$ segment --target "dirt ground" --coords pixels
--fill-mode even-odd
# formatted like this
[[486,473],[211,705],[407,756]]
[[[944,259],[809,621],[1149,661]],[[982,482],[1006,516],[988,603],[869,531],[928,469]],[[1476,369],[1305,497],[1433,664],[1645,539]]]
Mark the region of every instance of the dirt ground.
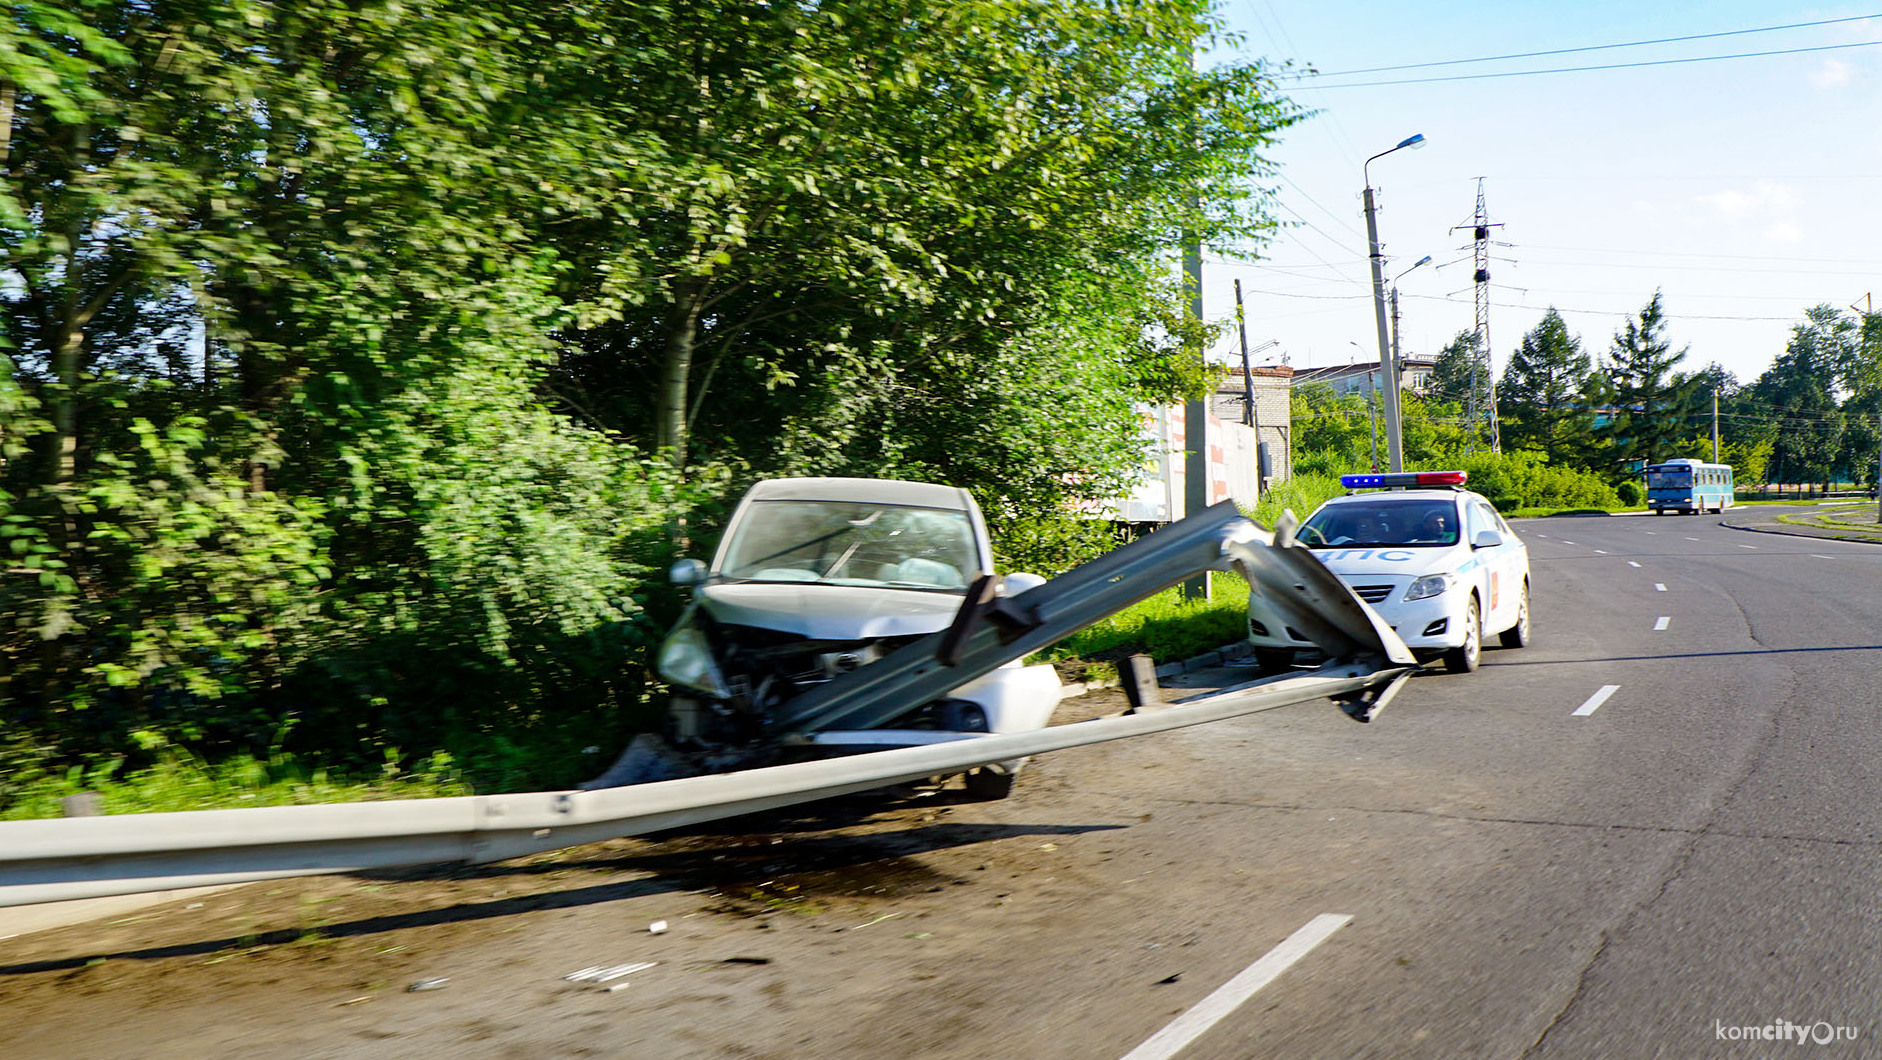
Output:
[[[1129,902],[1114,886],[1132,870],[1091,875],[1086,865],[1110,861],[1103,836],[1148,815],[1118,811],[1077,815],[1042,810],[1061,801],[1073,774],[1047,758],[1033,762],[1011,800],[971,803],[956,789],[872,793],[650,838],[616,840],[506,863],[263,883],[102,922],[0,941],[0,1007],[8,1029],[0,1055],[15,1058],[257,1056],[795,1056],[848,1044],[876,1056],[897,1036],[920,1036],[923,1055],[938,1055],[934,1027],[966,1027],[1007,1009],[985,974],[957,975],[963,965],[1008,960],[1016,934],[1050,950],[1056,924],[1091,902]],[[1082,720],[1125,709],[1114,689],[1066,700],[1053,722]],[[581,968],[657,962],[602,986],[565,980]]]

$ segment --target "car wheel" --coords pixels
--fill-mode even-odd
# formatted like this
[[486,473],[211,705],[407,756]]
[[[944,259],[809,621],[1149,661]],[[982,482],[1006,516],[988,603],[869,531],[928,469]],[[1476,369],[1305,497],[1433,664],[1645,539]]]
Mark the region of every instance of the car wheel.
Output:
[[1500,643],[1504,648],[1521,648],[1529,645],[1531,619],[1527,583],[1525,582],[1522,588],[1517,619],[1514,625],[1499,635]]
[[1013,790],[1017,774],[1012,772],[998,772],[983,767],[971,771],[964,776],[963,782],[966,793],[973,799],[980,801],[997,801],[1007,798]]
[[1476,598],[1473,594],[1468,603],[1464,621],[1465,641],[1460,647],[1446,652],[1444,656],[1445,668],[1452,673],[1473,673],[1479,668],[1481,657],[1481,626],[1479,606]]
[[1254,654],[1257,676],[1268,676],[1291,671],[1296,654],[1293,649],[1255,649]]

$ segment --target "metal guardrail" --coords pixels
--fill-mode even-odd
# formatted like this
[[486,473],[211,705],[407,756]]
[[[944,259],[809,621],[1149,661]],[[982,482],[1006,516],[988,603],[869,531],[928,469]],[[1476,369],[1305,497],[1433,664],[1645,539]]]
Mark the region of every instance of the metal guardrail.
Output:
[[991,582],[976,586],[950,630],[932,635],[795,700],[781,731],[800,735],[841,725],[870,728],[1010,660],[1024,656],[1199,570],[1234,566],[1291,625],[1316,642],[1332,661],[1317,669],[1259,682],[1151,713],[721,774],[611,788],[353,804],[255,808],[0,823],[0,907],[308,875],[451,862],[485,862],[700,823],[1005,762],[1051,751],[1177,728],[1328,697],[1355,719],[1366,721],[1391,698],[1417,665],[1403,641],[1305,549],[1293,545],[1291,517],[1270,535],[1224,503],[1013,598],[998,597]]
[[1018,733],[618,788],[352,804],[254,808],[0,823],[0,907],[259,880],[449,862],[489,862],[609,839],[681,827],[956,772],[999,761],[1200,724],[1328,697],[1390,692],[1413,671],[1400,667],[1372,671],[1349,662],[1256,683],[1159,710]]

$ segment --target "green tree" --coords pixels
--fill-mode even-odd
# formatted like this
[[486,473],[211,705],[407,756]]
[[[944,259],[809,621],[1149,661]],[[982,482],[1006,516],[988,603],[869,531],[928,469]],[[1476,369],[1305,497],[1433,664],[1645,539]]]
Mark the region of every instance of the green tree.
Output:
[[1664,336],[1665,318],[1660,294],[1657,290],[1645,307],[1614,336],[1605,367],[1610,389],[1607,396],[1616,412],[1603,432],[1612,446],[1612,459],[1624,461],[1651,461],[1670,456],[1679,440],[1689,435],[1699,389],[1697,377],[1675,371],[1689,350],[1674,350]]
[[1585,387],[1591,368],[1590,358],[1581,350],[1579,338],[1570,335],[1560,315],[1552,307],[1524,338],[1507,365],[1499,392],[1499,413],[1503,417],[1502,440],[1506,449],[1531,449],[1541,452],[1549,462],[1556,463],[1585,457],[1593,432],[1593,413]]
[[1849,363],[1858,333],[1857,326],[1830,306],[1818,306],[1806,311],[1806,321],[1795,326],[1786,349],[1752,386],[1751,392],[1762,415],[1773,430],[1769,476],[1771,481],[1795,483],[1826,483],[1835,471],[1845,425],[1835,394],[1839,374]]
[[[760,470],[876,471],[903,466],[918,429],[939,418],[951,443],[968,436],[988,465],[941,453],[956,482],[1031,501],[1067,481],[1053,456],[1019,480],[1012,473],[1040,436],[1079,446],[1088,471],[1113,465],[1134,428],[1123,404],[1068,418],[1053,408],[1071,393],[1169,375],[1172,359],[1143,345],[1144,325],[1180,303],[1166,282],[1168,250],[1185,228],[1211,240],[1256,236],[1268,225],[1245,180],[1267,170],[1260,152],[1295,116],[1258,65],[1189,70],[1191,48],[1214,30],[1205,3],[918,3],[851,0],[808,8],[689,4],[652,32],[660,47],[610,56],[589,91],[623,136],[676,167],[649,210],[640,184],[599,193],[595,216],[547,234],[573,263],[567,296],[580,311],[556,389],[610,427],[673,454],[743,455]],[[1057,379],[1043,394],[1014,388]]]

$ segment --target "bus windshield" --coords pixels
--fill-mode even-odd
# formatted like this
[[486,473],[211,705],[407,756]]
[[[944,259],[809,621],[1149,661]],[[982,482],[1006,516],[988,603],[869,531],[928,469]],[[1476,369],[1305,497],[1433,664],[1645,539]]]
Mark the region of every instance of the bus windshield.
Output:
[[1672,467],[1670,468],[1647,468],[1647,484],[1649,489],[1685,489],[1692,485],[1692,471],[1685,467]]

